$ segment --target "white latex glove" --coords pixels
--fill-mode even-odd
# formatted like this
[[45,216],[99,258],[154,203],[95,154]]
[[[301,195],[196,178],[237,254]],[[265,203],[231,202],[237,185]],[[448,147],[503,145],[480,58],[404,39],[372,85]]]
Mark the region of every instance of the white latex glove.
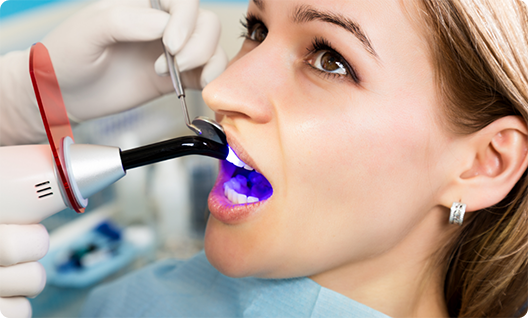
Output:
[[29,301],[24,297],[33,297],[39,294],[44,287],[46,280],[46,275],[44,269],[41,264],[36,261],[41,258],[47,253],[49,245],[49,237],[45,227],[39,224],[29,225],[10,225],[0,224],[0,313],[6,317],[31,317],[31,307]]
[[[158,76],[168,72],[162,53],[161,37],[172,54],[176,54],[177,63],[182,74],[183,85],[188,88],[201,88],[220,74],[227,66],[227,57],[218,44],[221,26],[219,20],[213,13],[199,9],[199,0],[160,0],[163,11],[152,9],[149,0],[103,0],[81,10],[52,31],[42,42],[48,48],[70,118],[76,122],[116,113],[142,104],[157,97],[174,91],[169,76]],[[0,60],[0,113],[1,145],[25,142],[33,142],[44,138],[44,129],[34,127],[40,120],[33,93],[27,65],[29,53],[25,51],[7,55]]]
[[[211,12],[199,10],[199,0],[161,0],[163,12],[151,8],[149,0],[103,0],[83,10],[69,19],[44,38],[43,43],[49,50],[69,113],[76,118],[84,120],[121,111],[139,105],[163,94],[174,91],[169,77],[160,77],[155,73],[154,63],[162,54],[161,36],[172,54],[176,54],[184,85],[191,88],[201,88],[223,71],[227,63],[227,57],[218,46],[221,27],[219,19]],[[168,72],[159,65],[159,73]]]
[[21,143],[37,143],[45,139],[46,136],[38,108],[29,73],[29,50],[21,52],[12,52],[4,56],[0,56],[0,146],[5,145],[13,145]]

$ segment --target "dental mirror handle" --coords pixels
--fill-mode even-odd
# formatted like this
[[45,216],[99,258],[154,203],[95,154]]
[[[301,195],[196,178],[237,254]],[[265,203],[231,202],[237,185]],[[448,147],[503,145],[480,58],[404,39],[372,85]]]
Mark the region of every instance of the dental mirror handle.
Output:
[[[190,118],[189,116],[185,98],[185,92],[183,88],[181,79],[180,74],[177,63],[174,63],[175,58],[169,52],[165,46],[162,40],[162,45],[172,83],[182,107],[185,119],[186,126],[198,135],[202,134],[201,130],[190,122]],[[153,9],[162,10],[161,5],[159,0],[151,0],[151,5]]]

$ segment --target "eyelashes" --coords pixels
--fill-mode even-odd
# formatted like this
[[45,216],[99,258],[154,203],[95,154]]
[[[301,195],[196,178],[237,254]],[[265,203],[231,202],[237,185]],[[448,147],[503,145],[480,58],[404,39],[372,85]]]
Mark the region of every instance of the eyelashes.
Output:
[[[307,49],[308,53],[305,63],[321,75],[327,78],[338,79],[348,79],[359,85],[360,81],[356,71],[346,59],[332,46],[328,40],[322,37],[314,37],[310,45]],[[241,35],[245,39],[259,43],[263,42],[267,36],[268,32],[267,28],[260,18],[253,14],[248,13],[240,22],[244,29]]]
[[244,18],[240,20],[240,22],[243,28],[243,33],[242,31],[241,37],[251,40],[250,35],[251,37],[252,31],[256,28],[254,27],[260,24],[260,25],[264,26],[264,23],[258,18],[254,14],[248,13]]
[[[323,75],[337,78],[345,76],[349,76],[358,85],[360,81],[356,71],[338,51],[331,45],[329,41],[321,37],[315,37],[312,41],[311,47],[307,48],[309,55],[318,55],[318,58],[314,60],[321,67],[317,67],[313,62],[308,64],[318,71],[321,71]],[[323,69],[323,63],[319,60],[323,60],[326,56],[327,63],[324,63],[326,67],[333,67],[337,66],[339,68],[333,70]],[[334,63],[334,65],[330,65],[330,63]],[[341,71],[338,71],[340,67]]]

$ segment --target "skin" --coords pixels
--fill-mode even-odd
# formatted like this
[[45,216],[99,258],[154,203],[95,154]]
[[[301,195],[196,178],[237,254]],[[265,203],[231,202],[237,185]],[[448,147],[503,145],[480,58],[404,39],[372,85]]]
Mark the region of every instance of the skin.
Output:
[[[398,0],[292,0],[286,1],[264,0],[262,9],[251,0],[248,11],[261,19],[269,32],[264,42],[246,40],[241,50],[224,73],[204,89],[203,95],[207,105],[216,112],[218,121],[225,129],[229,142],[250,156],[273,187],[275,193],[249,217],[235,224],[226,224],[211,216],[206,230],[205,247],[207,258],[222,273],[234,277],[253,276],[271,278],[308,276],[322,285],[393,317],[448,316],[442,293],[443,281],[438,269],[428,266],[430,258],[456,229],[448,223],[450,204],[461,199],[452,175],[479,175],[474,154],[463,157],[459,155],[471,138],[453,135],[442,123],[443,119],[427,45]],[[318,53],[308,54],[314,36],[325,38],[357,72],[360,81],[358,85],[349,77],[328,77],[311,68]],[[353,34],[335,25],[319,21],[294,23],[291,15],[299,5],[307,5],[322,11],[331,11],[356,21],[367,35],[377,55],[373,56]]]

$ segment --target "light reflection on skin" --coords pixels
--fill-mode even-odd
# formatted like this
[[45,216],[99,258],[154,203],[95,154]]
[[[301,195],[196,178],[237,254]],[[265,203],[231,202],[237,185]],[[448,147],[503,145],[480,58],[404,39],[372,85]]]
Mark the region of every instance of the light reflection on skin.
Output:
[[[440,205],[440,194],[446,185],[447,165],[436,163],[453,161],[449,151],[457,142],[439,123],[440,111],[425,43],[407,17],[399,1],[329,0],[263,0],[264,11],[251,2],[248,12],[258,16],[270,31],[262,44],[246,40],[240,52],[224,73],[203,90],[204,100],[216,113],[228,136],[250,155],[273,186],[274,194],[255,218],[237,225],[226,225],[211,217],[206,232],[206,253],[212,264],[225,274],[236,277],[253,276],[273,278],[311,276],[316,282],[389,315],[447,315],[440,290],[441,283],[436,274],[423,292],[417,293],[420,274],[430,253],[436,251],[448,231],[448,215]],[[358,73],[359,85],[349,79],[323,76],[307,64],[307,51],[315,36],[327,39]],[[359,23],[375,49],[376,57],[350,32],[336,25],[316,20],[303,23],[293,23],[291,16],[300,5],[307,5],[325,12],[335,12]]]

